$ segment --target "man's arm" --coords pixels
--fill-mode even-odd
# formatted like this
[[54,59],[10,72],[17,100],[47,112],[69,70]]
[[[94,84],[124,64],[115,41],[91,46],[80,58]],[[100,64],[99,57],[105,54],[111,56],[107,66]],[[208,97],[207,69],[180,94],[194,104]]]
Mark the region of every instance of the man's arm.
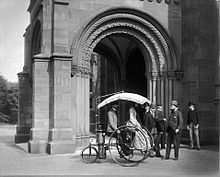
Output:
[[178,129],[180,130],[182,128],[183,124],[183,116],[181,111],[179,111],[178,114],[179,120]]
[[187,125],[191,124],[190,123],[189,116],[189,110],[187,113]]
[[189,127],[190,122],[189,117],[189,110],[187,113],[187,130],[191,129]]
[[199,124],[198,117],[198,112],[196,110],[196,124],[198,125]]
[[112,129],[115,130],[117,129],[117,124],[114,123],[114,119],[118,119],[114,116],[116,115],[111,111],[109,111],[108,114],[109,123]]

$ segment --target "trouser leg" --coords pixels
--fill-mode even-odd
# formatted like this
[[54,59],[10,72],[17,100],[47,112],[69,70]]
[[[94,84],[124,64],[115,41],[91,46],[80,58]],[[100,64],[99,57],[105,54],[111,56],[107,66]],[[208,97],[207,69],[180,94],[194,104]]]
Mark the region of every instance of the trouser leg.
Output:
[[199,129],[197,128],[198,129],[194,129],[194,133],[196,138],[197,148],[201,149],[200,148],[200,144],[199,135]]
[[160,152],[160,148],[159,144],[160,146],[161,135],[159,134],[157,134],[155,140],[155,144],[156,156],[161,156]]
[[189,125],[189,131],[190,141],[190,145],[192,149],[194,147],[193,136],[193,125],[191,125],[193,124]]
[[166,134],[165,125],[163,125],[163,134],[161,136],[161,148],[165,148],[166,138]]
[[175,134],[174,137],[174,154],[175,158],[177,158],[178,160],[179,156],[179,148],[180,144],[179,141],[180,143],[179,138],[179,134]]
[[173,137],[171,133],[169,131],[167,138],[167,143],[166,154],[166,158],[169,158],[170,156],[171,146]]

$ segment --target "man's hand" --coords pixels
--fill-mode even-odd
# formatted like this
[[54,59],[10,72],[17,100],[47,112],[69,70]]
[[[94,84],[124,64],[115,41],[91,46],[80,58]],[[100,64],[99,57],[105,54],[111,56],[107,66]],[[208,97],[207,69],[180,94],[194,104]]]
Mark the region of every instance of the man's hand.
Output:
[[120,134],[120,130],[115,131],[118,133],[116,134]]
[[187,130],[189,130],[190,129],[188,124],[187,126]]
[[176,129],[175,132],[178,133],[179,133],[179,129]]

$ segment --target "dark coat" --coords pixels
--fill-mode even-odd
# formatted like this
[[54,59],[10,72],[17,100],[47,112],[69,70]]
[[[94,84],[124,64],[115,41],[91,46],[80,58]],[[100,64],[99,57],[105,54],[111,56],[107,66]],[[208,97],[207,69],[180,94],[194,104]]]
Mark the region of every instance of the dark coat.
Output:
[[191,123],[195,125],[198,124],[198,114],[196,110],[194,109],[193,111],[191,110],[188,111],[187,121],[187,125],[190,125]]
[[177,110],[173,112],[172,112],[168,120],[167,121],[167,131],[169,131],[171,129],[175,131],[177,129],[181,130],[183,125],[183,117],[181,111]]
[[165,121],[163,120],[164,118],[164,116],[162,112],[158,110],[156,110],[155,115],[155,125],[158,133],[161,132],[163,132],[163,130],[165,126]]
[[145,112],[143,116],[143,120],[144,126],[145,127],[151,132],[152,128],[155,127],[155,122],[153,116],[150,111],[146,112]]

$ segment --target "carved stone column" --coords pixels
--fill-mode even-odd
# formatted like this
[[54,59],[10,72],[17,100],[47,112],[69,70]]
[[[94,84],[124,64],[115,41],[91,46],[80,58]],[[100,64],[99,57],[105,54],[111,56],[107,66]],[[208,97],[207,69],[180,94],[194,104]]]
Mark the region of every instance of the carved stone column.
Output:
[[174,83],[175,73],[172,71],[168,71],[167,75],[168,81],[168,98],[169,104],[168,102],[169,106],[173,98],[173,91]]
[[157,96],[156,102],[158,103],[161,103],[161,79],[159,75],[157,78],[156,94]]
[[74,134],[76,137],[76,147],[80,147],[87,144],[88,143],[88,139],[90,134],[89,129],[90,124],[89,101],[90,100],[89,89],[90,70],[91,69],[78,66],[72,66],[72,84],[73,82],[71,93],[72,91],[72,114],[73,118],[72,122],[73,126]]
[[156,72],[152,72],[151,75],[152,89],[152,99],[151,99],[153,103],[156,103],[157,99],[157,92],[156,94],[157,88],[157,83],[158,73]]
[[165,91],[164,93],[165,89],[165,74],[164,73],[160,73],[160,94],[161,98],[160,96],[160,102],[163,106],[163,113],[165,110]]

